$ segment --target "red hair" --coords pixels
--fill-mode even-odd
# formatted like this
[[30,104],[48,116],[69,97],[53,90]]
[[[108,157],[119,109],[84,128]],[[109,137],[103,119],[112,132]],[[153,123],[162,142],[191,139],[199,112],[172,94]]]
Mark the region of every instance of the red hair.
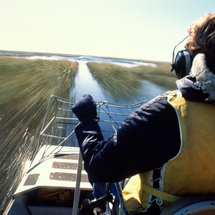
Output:
[[185,48],[195,55],[195,54],[200,53],[204,53],[206,56],[209,68],[210,67],[214,67],[215,65],[215,13],[207,13],[209,14],[205,14],[198,19],[197,21],[193,22],[189,29],[189,37],[186,44],[185,43]]

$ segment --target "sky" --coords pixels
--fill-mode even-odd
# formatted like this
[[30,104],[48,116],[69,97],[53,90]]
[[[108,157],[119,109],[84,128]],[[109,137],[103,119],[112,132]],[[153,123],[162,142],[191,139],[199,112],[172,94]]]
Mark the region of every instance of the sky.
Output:
[[[171,62],[173,49],[176,44],[188,35],[188,30],[190,25],[203,14],[215,12],[215,5],[214,0],[111,0],[0,0],[0,50],[23,51],[43,52],[108,57],[124,58],[146,60]],[[177,49],[183,49],[184,44],[182,43]]]

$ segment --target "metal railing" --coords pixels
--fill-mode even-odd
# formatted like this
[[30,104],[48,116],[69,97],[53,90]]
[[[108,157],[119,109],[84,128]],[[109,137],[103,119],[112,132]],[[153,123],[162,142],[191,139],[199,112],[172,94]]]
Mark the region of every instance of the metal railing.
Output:
[[[53,95],[50,99],[48,105],[43,124],[40,132],[38,144],[36,153],[40,147],[45,144],[56,145],[72,146],[77,147],[78,145],[77,140],[74,134],[75,127],[79,122],[77,118],[71,109],[74,102],[70,100],[59,97]],[[144,102],[129,105],[117,104],[110,103],[106,101],[97,101],[97,109],[98,117],[100,118],[99,123],[103,134],[105,138],[113,134],[113,133],[124,121],[132,112],[144,103]]]
[[[54,149],[42,158],[37,165],[52,156],[56,153],[59,146],[69,146],[78,147],[78,143],[75,134],[75,128],[79,122],[79,121],[71,109],[74,102],[70,100],[55,96],[51,96],[48,105],[43,124],[41,129],[37,148],[34,157],[35,157],[39,149],[44,145],[55,145]],[[106,138],[113,134],[116,130],[134,110],[141,106],[144,102],[129,105],[117,104],[110,103],[106,101],[97,102],[97,111],[99,119],[99,124],[104,137]],[[72,215],[76,215],[78,210],[78,205],[80,192],[80,188],[82,165],[82,160],[81,153],[79,153],[78,168],[77,173],[75,193],[74,195],[73,210]],[[115,184],[120,201],[120,204],[123,209],[123,215],[127,215],[124,205],[121,192],[121,188],[117,182]],[[33,166],[29,171],[33,168]]]

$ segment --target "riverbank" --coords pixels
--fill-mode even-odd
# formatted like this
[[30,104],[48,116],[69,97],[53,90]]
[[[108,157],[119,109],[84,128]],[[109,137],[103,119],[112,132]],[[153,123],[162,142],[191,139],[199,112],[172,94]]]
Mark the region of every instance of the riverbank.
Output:
[[15,190],[14,184],[18,184],[13,181],[20,180],[23,169],[23,165],[27,159],[28,161],[33,153],[32,149],[36,147],[38,135],[44,118],[49,98],[53,94],[63,97],[68,98],[70,90],[74,80],[75,75],[78,70],[78,64],[74,62],[64,61],[28,60],[24,58],[2,57],[1,55],[0,60],[0,71],[1,75],[0,84],[0,107],[1,111],[0,118],[1,125],[0,132],[0,158],[1,162],[0,173],[0,182],[1,186],[0,199],[0,211],[4,205],[6,200]]
[[[130,67],[128,68],[112,64],[106,63],[97,63],[91,62],[93,63],[87,63],[91,73],[98,82],[105,92],[111,95],[115,95],[116,100],[117,96],[124,96],[125,98],[129,96],[131,97],[136,94],[141,84],[142,80],[146,80],[166,88],[167,90],[171,90],[175,89],[176,85],[175,86],[176,77],[174,73],[170,72],[170,64],[163,62],[152,62],[156,64],[156,67],[150,66],[142,66]],[[122,94],[123,91],[123,95]]]

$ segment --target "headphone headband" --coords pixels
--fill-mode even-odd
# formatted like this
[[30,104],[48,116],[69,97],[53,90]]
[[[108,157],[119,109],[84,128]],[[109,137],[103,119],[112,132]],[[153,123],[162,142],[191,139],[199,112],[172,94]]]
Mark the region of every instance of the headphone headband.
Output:
[[192,57],[187,49],[179,51],[174,59],[174,53],[177,46],[185,40],[188,36],[187,36],[175,46],[173,50],[173,54],[171,67],[171,71],[175,70],[176,75],[178,79],[182,78],[187,75],[189,74],[192,63]]

